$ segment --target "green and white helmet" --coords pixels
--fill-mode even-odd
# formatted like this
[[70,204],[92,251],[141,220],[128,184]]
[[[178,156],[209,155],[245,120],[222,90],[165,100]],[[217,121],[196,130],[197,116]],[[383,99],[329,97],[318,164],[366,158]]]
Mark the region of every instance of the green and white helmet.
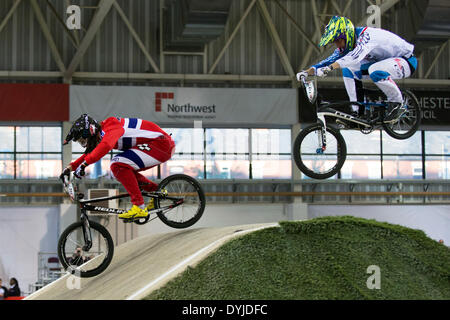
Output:
[[343,51],[346,53],[353,49],[355,42],[355,29],[353,24],[348,18],[339,16],[333,16],[325,28],[325,31],[321,38],[319,43],[319,47],[324,46],[331,42],[333,42],[338,39],[346,39],[346,45]]

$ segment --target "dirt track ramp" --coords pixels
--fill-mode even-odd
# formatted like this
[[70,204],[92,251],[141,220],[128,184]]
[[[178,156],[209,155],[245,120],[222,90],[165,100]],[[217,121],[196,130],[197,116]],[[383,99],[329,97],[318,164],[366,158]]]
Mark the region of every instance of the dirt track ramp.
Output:
[[[189,265],[194,265],[224,243],[234,237],[266,227],[277,226],[276,222],[271,224],[256,224],[217,228],[209,228],[191,229],[156,235],[151,235],[138,238],[116,247],[112,263],[102,274],[92,278],[75,278],[67,274],[56,281],[27,297],[31,300],[110,300],[141,299],[157,288],[161,286],[184,270]],[[76,287],[81,289],[68,289]]]

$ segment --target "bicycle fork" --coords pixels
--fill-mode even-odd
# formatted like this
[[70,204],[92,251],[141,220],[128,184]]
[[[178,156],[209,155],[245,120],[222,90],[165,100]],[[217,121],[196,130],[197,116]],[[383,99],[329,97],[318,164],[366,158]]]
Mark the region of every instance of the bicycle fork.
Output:
[[320,146],[316,149],[316,153],[319,154],[323,154],[326,149],[326,123],[324,114],[320,113],[317,113],[318,121],[321,125],[321,129],[319,133],[318,134],[318,146]]
[[83,233],[84,245],[82,248],[83,251],[88,252],[92,247],[92,236],[88,218],[85,212],[82,212],[81,218],[82,224],[83,228],[82,226]]

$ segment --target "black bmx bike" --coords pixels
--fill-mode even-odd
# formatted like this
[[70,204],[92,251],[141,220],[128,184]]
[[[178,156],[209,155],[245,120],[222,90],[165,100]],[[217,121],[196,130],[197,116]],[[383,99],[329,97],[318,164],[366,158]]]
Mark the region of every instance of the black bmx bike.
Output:
[[[127,192],[119,195],[89,199],[84,199],[84,194],[78,191],[76,185],[71,181],[70,176],[64,175],[63,180],[64,191],[70,196],[71,200],[79,206],[81,213],[80,221],[69,225],[62,233],[58,241],[58,257],[65,270],[76,276],[83,277],[93,277],[104,271],[112,261],[114,250],[113,240],[107,229],[100,223],[90,220],[87,211],[108,215],[120,214],[126,212],[126,210],[95,205],[95,203],[122,198],[131,197]],[[134,223],[141,225],[158,218],[165,224],[174,228],[186,228],[195,224],[201,217],[205,208],[205,195],[200,183],[190,176],[182,174],[174,174],[160,181],[157,191],[151,192],[142,191],[142,196],[154,198],[154,207],[146,218],[124,220],[123,222]]]
[[[300,81],[306,96],[311,104],[315,109],[317,116],[317,122],[301,130],[295,140],[293,147],[293,156],[297,166],[306,176],[316,179],[324,179],[334,176],[342,167],[347,157],[347,149],[345,141],[339,129],[344,128],[358,129],[365,134],[370,134],[373,130],[383,128],[387,134],[396,139],[406,139],[412,136],[417,130],[421,122],[421,114],[420,105],[414,94],[407,90],[402,90],[403,100],[400,116],[393,122],[384,122],[388,105],[386,101],[366,102],[346,101],[327,102],[318,98],[317,85],[316,80],[306,81],[305,77],[301,77]],[[348,108],[352,105],[356,105],[364,112],[355,116],[336,109],[343,108]],[[335,123],[327,122],[326,118],[334,118]],[[379,92],[381,91],[364,89],[367,92]]]

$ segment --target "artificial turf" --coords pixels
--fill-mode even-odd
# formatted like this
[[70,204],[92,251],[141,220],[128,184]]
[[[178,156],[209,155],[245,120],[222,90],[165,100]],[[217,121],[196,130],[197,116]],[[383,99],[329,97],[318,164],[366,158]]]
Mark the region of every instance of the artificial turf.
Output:
[[[343,299],[347,300],[382,299],[450,299],[450,250],[446,246],[427,237],[424,232],[373,220],[345,216],[343,217],[326,217],[303,221],[281,221],[279,227],[264,229],[235,239],[225,244],[194,267],[188,269],[161,288],[151,293],[146,299],[195,300],[234,300],[239,299],[286,300]],[[379,269],[379,281],[372,280],[376,275],[370,267]],[[379,289],[369,285],[379,285]]]

